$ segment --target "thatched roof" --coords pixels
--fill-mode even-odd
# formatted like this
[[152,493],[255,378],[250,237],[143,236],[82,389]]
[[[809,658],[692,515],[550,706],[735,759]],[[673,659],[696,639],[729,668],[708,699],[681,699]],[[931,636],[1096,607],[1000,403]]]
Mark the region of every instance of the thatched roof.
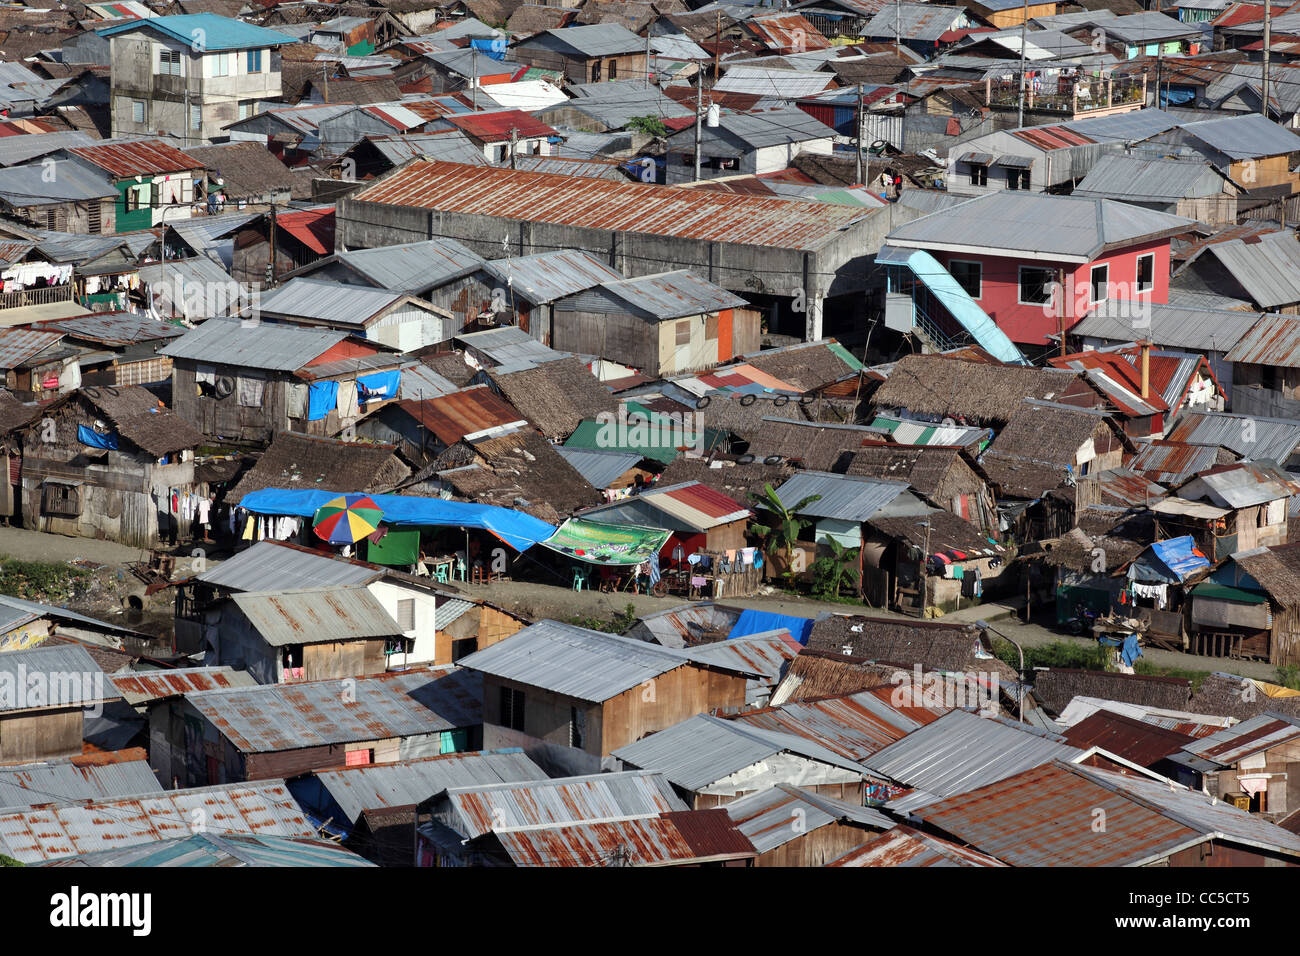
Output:
[[593,419],[602,413],[615,414],[619,405],[610,391],[597,380],[583,361],[575,356],[564,358],[538,364],[522,370],[504,373],[499,369],[488,370],[488,374],[507,399],[533,424],[549,438],[566,439],[583,420]]
[[1076,513],[1076,526],[1092,537],[1109,535],[1123,538],[1146,545],[1154,542],[1154,515],[1145,509],[1134,510],[1101,504],[1087,506]]
[[588,0],[582,5],[577,21],[583,24],[616,23],[635,33],[645,30],[656,17],[656,12],[651,3],[637,0]]
[[932,498],[953,467],[957,465],[961,452],[961,448],[946,446],[905,446],[876,443],[858,449],[849,463],[846,472],[850,475],[901,480],[905,481],[920,494]]
[[[578,510],[603,502],[603,496],[558,453],[553,445],[532,428],[518,428],[511,432],[473,442],[473,447],[485,466],[494,474],[499,485],[516,489],[510,500],[521,498],[530,503],[547,503],[558,515],[568,515]],[[503,503],[495,500],[486,503]]]
[[[761,352],[745,357],[744,363],[806,392],[829,385],[855,373],[857,369],[847,363],[829,347],[830,342],[816,342],[782,349]],[[726,369],[718,369],[718,374],[724,374]]]
[[1237,718],[1243,720],[1267,711],[1271,711],[1293,717],[1300,717],[1300,697],[1269,697],[1251,681],[1240,676],[1215,672],[1205,679],[1191,701],[1181,709],[1195,713]]
[[852,400],[819,399],[804,403],[781,396],[739,395],[717,392],[705,396],[709,401],[700,410],[703,415],[705,428],[726,431],[749,443],[760,438],[772,424],[764,419],[772,418],[796,421],[819,421],[831,424],[852,424],[854,420]]
[[1050,565],[1063,567],[1076,572],[1091,571],[1097,558],[1102,557],[1106,573],[1111,573],[1135,558],[1145,549],[1146,544],[1120,537],[1105,535],[1093,537],[1076,527],[1051,543],[1044,542],[1043,560]]
[[321,101],[333,104],[348,104],[365,105],[396,102],[402,98],[402,94],[392,76],[378,77],[364,77],[337,79],[330,77],[327,82],[318,71],[306,78],[298,95],[306,98],[314,91],[320,94]]
[[392,445],[351,442],[304,435],[292,432],[279,432],[256,465],[247,472],[227,495],[227,502],[238,503],[246,494],[265,488],[312,488],[345,493],[386,493],[409,475],[410,470],[398,457]]
[[845,696],[885,686],[897,686],[890,681],[899,668],[897,664],[877,663],[866,659],[846,656],[840,653],[805,647],[789,664],[785,675],[772,694],[773,699],[796,700]]
[[1232,560],[1254,578],[1276,604],[1283,607],[1293,607],[1300,604],[1300,542],[1268,548],[1261,548],[1234,554]]
[[764,428],[750,440],[749,453],[761,461],[773,456],[789,460],[803,468],[829,472],[844,473],[862,440],[879,438],[879,433],[849,426],[829,426],[822,423],[782,422],[765,422]]
[[978,554],[989,550],[1001,551],[1001,547],[988,540],[986,535],[968,521],[948,511],[940,509],[924,515],[912,515],[889,517],[873,517],[867,523],[874,529],[890,538],[910,543],[920,550],[928,546],[930,554],[954,550]]
[[0,391],[0,435],[7,435],[17,429],[28,425],[43,413],[43,407],[38,404],[21,402],[10,393],[6,391]]
[[113,425],[118,434],[148,454],[158,458],[179,451],[198,447],[204,440],[204,436],[186,421],[164,406],[158,398],[141,386],[87,386],[72,395],[79,395]]
[[912,354],[899,359],[873,397],[878,408],[904,408],[915,414],[946,416],[971,424],[998,424],[1008,422],[1019,411],[1026,397],[1055,401],[1075,392],[1097,394],[1081,382],[1078,373],[1065,370],[969,361],[935,354]]
[[1172,710],[1187,710],[1191,694],[1191,681],[1181,678],[1131,675],[1114,672],[1060,668],[1036,670],[1033,675],[1033,693],[1049,712],[1059,715],[1076,695]]
[[1064,467],[1019,457],[999,455],[990,450],[984,453],[979,460],[980,466],[997,492],[999,498],[1037,499],[1045,493],[1061,487],[1067,481]]
[[751,494],[763,495],[764,484],[770,484],[776,489],[794,472],[787,464],[767,465],[760,461],[743,464],[727,461],[720,462],[720,467],[711,467],[707,459],[679,456],[665,468],[660,477],[660,484],[665,487],[690,482],[696,482],[748,506],[752,500]]
[[220,188],[228,200],[236,201],[265,195],[277,190],[291,191],[296,178],[283,163],[259,142],[233,142],[203,147],[191,147],[184,151],[206,166],[214,178],[221,178],[224,184]]
[[988,448],[990,454],[1028,458],[1042,463],[1062,466],[1074,466],[1080,447],[1101,430],[1111,429],[1108,419],[1094,410],[1078,408],[1063,405],[1022,402]]
[[454,351],[423,354],[417,352],[411,354],[419,358],[420,362],[442,377],[459,387],[467,387],[476,374],[476,370],[472,368],[465,362],[463,352]]
[[480,463],[474,463],[454,470],[439,473],[440,478],[451,485],[456,494],[465,500],[515,509],[553,524],[558,524],[562,520],[558,511],[547,501],[528,497],[519,484]]
[[1014,671],[997,659],[977,657],[977,650],[990,651],[983,642],[980,630],[972,624],[952,624],[934,621],[918,621],[862,616],[833,615],[814,624],[806,647],[840,654],[848,646],[848,655],[910,666],[916,664],[951,671],[998,671],[1014,678]]
[[516,9],[508,20],[507,29],[512,37],[523,38],[552,29],[558,29],[568,25],[577,14],[576,10],[534,3],[525,3]]

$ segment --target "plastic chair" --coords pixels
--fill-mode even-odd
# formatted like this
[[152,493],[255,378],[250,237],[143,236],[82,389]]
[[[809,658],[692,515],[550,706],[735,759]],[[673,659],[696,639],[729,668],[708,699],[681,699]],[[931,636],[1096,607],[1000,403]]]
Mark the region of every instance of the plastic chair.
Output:
[[441,583],[449,583],[448,568],[447,564],[438,564],[435,569],[434,576],[437,581]]
[[575,567],[573,570],[573,581],[572,590],[579,591],[585,586],[589,588],[589,584],[588,580],[589,572],[585,569]]
[[458,555],[457,556],[455,562],[455,575],[459,575],[460,580],[463,582],[467,582],[467,566],[464,559]]

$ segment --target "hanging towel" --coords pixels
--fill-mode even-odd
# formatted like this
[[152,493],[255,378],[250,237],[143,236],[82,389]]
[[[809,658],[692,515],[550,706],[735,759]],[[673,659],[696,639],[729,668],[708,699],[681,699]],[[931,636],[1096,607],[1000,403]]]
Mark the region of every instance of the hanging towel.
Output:
[[310,383],[308,394],[308,420],[313,421],[324,419],[336,406],[339,382],[331,381]]
[[241,536],[241,540],[252,541],[254,536],[255,519],[251,514],[247,519],[243,532]]

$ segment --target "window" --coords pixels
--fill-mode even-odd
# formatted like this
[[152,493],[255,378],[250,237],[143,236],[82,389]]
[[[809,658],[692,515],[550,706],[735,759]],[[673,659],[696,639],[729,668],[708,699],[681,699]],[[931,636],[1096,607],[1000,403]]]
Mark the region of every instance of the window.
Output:
[[409,599],[399,599],[397,603],[398,619],[399,628],[404,632],[415,630],[415,600],[411,598]]
[[102,234],[101,209],[101,202],[92,199],[87,205],[87,226],[89,234]]
[[951,260],[948,264],[948,271],[968,295],[975,299],[981,298],[982,287],[982,266],[980,262],[959,260]]
[[1052,270],[1034,267],[1021,267],[1019,271],[1019,303],[1027,305],[1045,305],[1051,302],[1055,280],[1055,276]]
[[190,105],[189,125],[191,129],[197,130],[201,128],[202,120],[201,107],[197,105]]
[[675,329],[675,346],[688,346],[690,343],[690,319],[676,322]]
[[146,105],[145,101],[139,100],[131,100],[132,120],[135,123],[145,123],[147,119]]
[[988,167],[984,165],[971,163],[970,168],[970,184],[974,186],[987,186],[987,181]]
[[181,61],[181,54],[179,50],[173,50],[162,47],[159,52],[158,75],[182,75]]
[[209,59],[211,63],[212,69],[211,75],[215,77],[222,77],[229,76],[231,72],[231,58],[229,54],[224,53],[210,54]]
[[591,82],[599,82],[601,79],[601,62],[597,60],[591,64]]
[[1099,265],[1091,268],[1091,304],[1105,302],[1108,297],[1108,265]]
[[477,638],[467,638],[452,640],[452,659],[453,663],[468,655],[477,652]]
[[1154,253],[1148,253],[1137,257],[1136,274],[1136,293],[1150,291],[1154,285]]
[[42,510],[45,515],[75,517],[81,515],[81,508],[79,491],[76,486],[51,482],[47,482],[43,487]]
[[125,212],[132,212],[142,208],[149,208],[152,204],[152,184],[146,184],[134,186],[128,188],[125,195]]
[[245,119],[250,117],[256,115],[256,101],[242,101],[238,105],[238,113],[239,119]]
[[1006,173],[1007,181],[1007,189],[1012,190],[1030,190],[1030,171],[1027,169],[1022,169],[1008,168]]
[[582,749],[584,744],[586,717],[585,709],[580,709],[576,707],[571,707],[569,725],[569,746]]
[[246,71],[251,74],[260,73],[262,69],[262,50],[248,50],[246,58]]
[[502,686],[500,692],[501,726],[520,731],[524,731],[524,695],[522,691]]

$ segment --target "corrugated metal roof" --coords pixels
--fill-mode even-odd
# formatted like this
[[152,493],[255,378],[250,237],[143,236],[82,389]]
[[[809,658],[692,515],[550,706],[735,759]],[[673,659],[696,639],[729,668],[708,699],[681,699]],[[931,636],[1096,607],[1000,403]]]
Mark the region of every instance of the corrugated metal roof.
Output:
[[1181,128],[1185,134],[1189,135],[1232,159],[1258,158],[1292,153],[1300,150],[1300,136],[1258,114],[1248,113],[1235,116],[1217,118],[1182,124]]
[[666,487],[656,487],[640,494],[640,501],[701,532],[747,518],[752,514],[749,509],[727,496],[698,482],[688,482]]
[[480,436],[493,430],[526,423],[520,412],[485,385],[453,391],[449,394],[420,401],[400,400],[395,405],[430,432],[444,445],[451,445],[466,438]]
[[195,13],[152,18],[117,25],[97,31],[99,36],[108,37],[131,30],[153,28],[173,39],[188,45],[196,42],[196,38],[202,37],[202,49],[209,51],[242,49],[260,47],[272,47],[296,42],[294,37],[232,18],[211,13]]
[[762,697],[766,697],[766,691],[779,682],[789,662],[800,653],[802,646],[787,630],[774,630],[691,647],[687,652],[691,658],[699,662],[714,665],[731,666],[758,673],[761,677],[750,682],[763,690]]
[[43,133],[0,137],[0,167],[14,166],[70,146],[91,145],[97,141],[82,131],[69,130]]
[[514,134],[521,139],[543,138],[558,135],[555,129],[518,109],[507,109],[497,111],[448,116],[445,121],[472,137],[486,143],[509,142]]
[[86,650],[80,644],[61,644],[0,653],[0,712],[14,712],[55,707],[81,707],[118,697],[104,674]]
[[281,780],[261,781],[173,791],[135,797],[58,803],[48,807],[0,814],[0,850],[20,862],[32,863],[107,849],[115,849],[190,836],[199,825],[210,832],[259,834],[297,838],[313,837],[317,834]]
[[1006,865],[996,859],[961,846],[900,825],[856,848],[827,865],[839,867],[947,867],[970,866],[997,867]]
[[737,93],[786,98],[793,98],[821,93],[834,85],[834,73],[742,65],[728,67],[723,76],[711,89],[716,93]]
[[1279,746],[1300,736],[1300,720],[1285,715],[1268,712],[1251,717],[1232,727],[1225,728],[1185,746],[1184,750],[1193,755],[1213,762],[1222,767],[1230,767],[1247,757]]
[[449,754],[426,758],[314,772],[313,776],[351,824],[355,824],[364,812],[413,807],[443,790],[501,783],[516,783],[547,780],[546,773],[520,750],[505,752],[477,752]]
[[459,386],[438,374],[426,365],[418,364],[403,367],[398,396],[403,399],[417,401],[448,395],[459,390]]
[[[599,23],[546,30],[541,36],[549,37],[563,47],[567,47],[580,53],[587,58],[639,52],[644,49],[644,41],[621,24],[613,23]],[[526,49],[531,45],[526,41],[519,46]],[[550,48],[554,44],[543,44]]]
[[1225,447],[1248,460],[1285,462],[1300,443],[1300,421],[1283,419],[1186,410],[1179,415],[1167,437],[1171,441]]
[[775,490],[781,501],[789,507],[812,495],[821,495],[820,499],[805,505],[798,513],[809,516],[852,521],[866,521],[907,492],[908,486],[906,482],[811,471],[803,471],[797,473]]
[[1185,444],[1161,441],[1141,444],[1127,467],[1132,471],[1145,474],[1148,479],[1166,485],[1178,485],[1199,472],[1216,464],[1218,452],[1217,447]]
[[484,355],[499,367],[517,368],[562,358],[569,354],[555,351],[544,345],[516,326],[502,326],[495,328],[456,336],[455,340],[463,346],[474,349]]
[[61,341],[64,335],[57,331],[43,331],[31,328],[15,327],[0,330],[0,369],[8,370],[13,369]]
[[1185,24],[1174,18],[1157,11],[1144,11],[1112,18],[1106,20],[1103,29],[1108,36],[1113,36],[1130,45],[1143,45],[1165,40],[1190,37],[1199,38],[1202,33],[1196,23]]
[[416,670],[379,676],[193,692],[185,694],[186,702],[213,723],[219,732],[242,753],[261,753],[428,734],[470,727],[482,721],[482,687],[480,675],[460,667],[437,670]]
[[90,760],[78,758],[0,767],[0,808],[30,807],[63,801],[103,799],[127,795],[139,795],[163,792],[146,758],[144,749],[131,751],[138,756],[134,760]]
[[[506,285],[507,292],[522,296],[534,304],[545,304],[599,285],[626,281],[621,274],[585,251],[565,249],[527,256],[499,259],[486,262],[483,267],[487,273]],[[473,334],[483,336],[504,330],[490,330]]]
[[198,575],[198,580],[220,589],[251,592],[279,589],[287,589],[365,584],[381,576],[383,572],[373,567],[303,549],[288,547],[269,541],[261,541]]
[[683,187],[611,182],[596,179],[522,172],[501,168],[471,168],[442,163],[415,161],[346,200],[450,211],[508,220],[543,222],[594,229],[810,250],[839,240],[838,231],[868,217],[876,210],[772,197],[745,196]]
[[450,598],[438,602],[435,609],[435,630],[442,630],[477,606],[472,602],[457,598]]
[[[1300,856],[1300,838],[1268,821],[1167,780],[1155,780],[1054,761],[972,792],[964,793],[919,810],[919,817],[974,847],[1014,866],[1135,866],[1159,861],[1176,851],[1215,838],[1278,851],[1290,856]],[[1101,812],[1105,818],[1105,829],[1095,826]]]
[[402,302],[405,294],[384,289],[298,277],[263,295],[260,301],[260,310],[263,315],[311,319],[326,322],[363,326],[378,314]]
[[781,733],[701,714],[618,749],[613,755],[631,766],[662,772],[674,783],[688,790],[696,791],[777,754],[789,753],[865,776],[867,769],[808,739],[791,734]]
[[37,617],[48,617],[55,620],[73,622],[83,625],[92,630],[127,635],[140,636],[136,631],[71,611],[64,608],[23,599],[8,595],[0,595],[0,606],[7,606]]
[[1115,300],[1108,300],[1072,328],[1070,334],[1082,338],[1095,338],[1116,342],[1127,342],[1147,338],[1158,346],[1224,352],[1232,348],[1259,318],[1258,313],[1194,308],[1176,305],[1150,304],[1138,319],[1129,304]]
[[0,170],[0,197],[15,208],[116,197],[117,191],[108,178],[69,160],[56,160],[46,163],[11,166]]
[[174,325],[151,318],[147,315],[127,312],[106,312],[55,320],[41,323],[41,328],[62,332],[71,337],[109,346],[125,346],[147,341],[175,338],[185,335],[185,330]]
[[692,271],[684,269],[654,275],[604,282],[602,288],[659,319],[670,319],[748,307],[747,301],[731,292],[700,278]]
[[967,246],[985,250],[989,254],[1008,251],[1059,257],[1063,261],[1089,261],[1103,251],[1189,231],[1195,221],[1107,199],[1016,191],[999,190],[915,220],[892,231],[887,238],[891,245],[913,248],[945,248]]
[[433,287],[469,274],[483,265],[484,259],[457,241],[446,238],[361,250],[336,252],[336,259],[382,289],[414,295],[418,295]]
[[1102,156],[1071,194],[1076,195],[1139,202],[1175,202],[1185,198],[1213,197],[1223,193],[1227,185],[1223,177],[1203,160],[1195,162],[1114,154]]
[[1258,321],[1244,334],[1224,357],[1226,361],[1254,365],[1271,365],[1286,368],[1300,368],[1300,319],[1290,315],[1269,314],[1260,316]]
[[[1265,309],[1277,308],[1300,302],[1300,241],[1289,231],[1265,234],[1250,241],[1240,239],[1207,245],[1198,256],[1210,255],[1218,260],[1258,306]],[[1288,345],[1294,345],[1294,332],[1290,330],[1286,336]]]
[[95,145],[69,147],[67,151],[69,155],[76,157],[104,170],[116,179],[141,174],[157,174],[204,169],[203,163],[161,140],[132,140],[101,143]]
[[212,318],[161,349],[160,354],[174,358],[189,359],[205,363],[240,366],[266,370],[296,371],[349,336],[347,331],[305,328],[293,325],[264,322],[246,324],[242,321]]
[[846,822],[878,830],[888,830],[894,826],[894,821],[879,811],[810,792],[788,784],[778,784],[765,790],[745,795],[725,805],[724,809],[760,853],[768,852],[833,822]]
[[48,866],[121,867],[169,868],[174,867],[374,867],[373,863],[329,840],[293,839],[263,835],[219,834],[203,832],[176,839],[169,839],[122,849],[113,849],[83,854],[51,862]]
[[558,446],[555,450],[593,487],[599,489],[607,488],[616,480],[643,460],[642,456],[636,453]]
[[683,865],[749,859],[755,855],[753,847],[722,809],[677,812],[625,820],[509,831],[496,837],[516,866],[574,866],[589,867],[614,865],[641,866]]
[[[459,660],[461,666],[523,684],[537,687],[580,700],[601,702],[691,662],[689,655],[677,650],[551,620],[543,620],[524,628],[508,638]],[[716,665],[726,670],[735,670],[729,665]]]
[[274,647],[302,644],[349,641],[364,638],[400,637],[402,629],[373,594],[362,585],[291,590],[235,593],[230,598],[249,620],[263,640]]
[[1072,759],[1083,753],[1064,742],[1064,738],[995,717],[985,717],[963,710],[953,710],[862,761],[866,767],[903,785],[922,790],[936,798],[967,792],[1016,774],[1023,770],[1057,759]]
[[459,129],[438,132],[398,135],[370,136],[366,138],[382,156],[394,166],[398,166],[412,159],[422,158],[462,164],[483,166],[490,165],[481,148],[475,147]]
[[109,679],[115,689],[131,706],[175,696],[181,696],[188,692],[220,688],[253,686],[257,681],[246,671],[238,670],[225,666],[216,666],[125,673],[110,675]]
[[449,789],[444,794],[455,830],[469,841],[488,833],[500,834],[515,830],[651,816],[688,809],[664,775],[654,772],[627,771],[548,779],[531,779]]

